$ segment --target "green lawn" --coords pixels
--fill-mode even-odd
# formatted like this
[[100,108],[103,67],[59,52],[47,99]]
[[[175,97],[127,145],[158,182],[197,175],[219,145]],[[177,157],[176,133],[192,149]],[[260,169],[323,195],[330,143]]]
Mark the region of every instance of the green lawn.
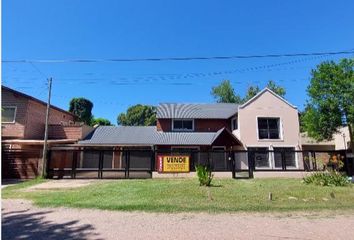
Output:
[[[354,210],[354,189],[352,185],[348,187],[322,187],[303,184],[300,179],[259,179],[247,180],[217,179],[213,181],[214,186],[209,188],[199,186],[197,179],[149,179],[145,180],[115,180],[107,182],[103,182],[80,188],[67,190],[25,191],[28,186],[39,183],[44,180],[23,183],[3,189],[2,198],[21,198],[33,200],[35,204],[41,206],[85,208],[91,208],[130,211],[167,212],[223,212],[254,211],[258,212],[273,211],[332,210]],[[273,193],[273,201],[268,200],[269,191]]]

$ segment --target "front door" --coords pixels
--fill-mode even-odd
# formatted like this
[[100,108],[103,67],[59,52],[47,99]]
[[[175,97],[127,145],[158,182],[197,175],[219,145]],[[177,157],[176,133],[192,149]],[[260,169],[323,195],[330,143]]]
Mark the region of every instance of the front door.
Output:
[[229,170],[226,154],[226,147],[222,146],[215,146],[213,147],[212,148],[212,152],[211,157],[213,170],[216,171],[225,171]]

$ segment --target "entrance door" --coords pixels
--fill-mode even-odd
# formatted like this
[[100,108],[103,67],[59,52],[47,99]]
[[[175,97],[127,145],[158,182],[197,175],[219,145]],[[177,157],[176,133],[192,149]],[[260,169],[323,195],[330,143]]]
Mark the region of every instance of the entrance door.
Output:
[[224,146],[213,146],[212,148],[212,152],[211,157],[213,170],[216,171],[225,171],[229,170],[227,156],[226,151],[226,147]]

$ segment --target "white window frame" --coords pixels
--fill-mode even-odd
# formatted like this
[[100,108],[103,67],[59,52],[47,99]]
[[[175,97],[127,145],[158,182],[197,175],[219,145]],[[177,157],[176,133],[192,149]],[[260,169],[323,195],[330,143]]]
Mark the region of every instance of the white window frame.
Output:
[[[193,132],[195,127],[195,124],[194,119],[172,119],[172,131],[181,132]],[[174,121],[192,121],[192,127],[191,131],[190,129],[175,129],[174,126]]]
[[[255,169],[260,170],[264,170],[273,169],[273,163],[271,155],[273,155],[270,153],[272,152],[268,152],[268,167],[258,167]],[[249,151],[249,148],[267,148],[268,150],[269,151],[271,151],[271,147],[270,146],[266,146],[262,145],[261,146],[255,145],[250,145],[252,146],[247,146],[247,151]],[[249,162],[249,159],[248,160]]]
[[[239,126],[238,128],[238,117],[236,116],[232,118],[231,119],[231,131],[238,130]],[[236,129],[233,123],[234,120],[236,120],[236,123],[237,127]]]
[[[256,116],[256,127],[257,141],[263,142],[262,141],[266,142],[270,142],[274,141],[275,142],[284,141],[283,136],[283,128],[282,119],[281,117],[265,116]],[[259,138],[259,134],[258,119],[261,118],[268,118],[279,119],[279,138],[275,139],[261,139]]]
[[0,121],[3,123],[8,123],[6,124],[11,123],[15,123],[16,119],[17,111],[17,106],[3,106],[2,109],[6,108],[10,108],[15,109],[14,114],[14,120],[11,122],[6,122]]

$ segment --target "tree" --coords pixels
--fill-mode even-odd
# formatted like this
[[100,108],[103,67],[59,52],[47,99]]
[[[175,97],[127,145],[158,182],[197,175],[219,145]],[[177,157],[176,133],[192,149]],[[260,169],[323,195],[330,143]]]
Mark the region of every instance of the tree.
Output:
[[152,126],[156,124],[156,107],[152,106],[146,105],[137,104],[128,108],[126,113],[122,113],[118,115],[117,120],[118,125],[131,126]]
[[243,99],[243,103],[248,101],[250,99],[256,95],[260,92],[260,90],[258,86],[249,86],[246,93],[245,97]]
[[240,96],[235,94],[234,90],[229,80],[224,80],[217,86],[212,88],[211,94],[212,94],[217,101],[217,102],[222,103],[235,103],[239,104],[242,103],[242,100]]
[[93,107],[93,103],[89,100],[84,98],[73,98],[70,102],[69,111],[78,117],[79,121],[81,121],[88,125],[90,125],[92,117],[92,113],[91,112]]
[[330,140],[333,138],[333,134],[338,132],[339,128],[343,126],[348,126],[349,129],[351,148],[354,152],[353,137],[354,113],[354,59],[343,59],[338,63],[331,61],[327,61],[320,64],[311,72],[312,78],[307,90],[310,99],[307,104],[305,113],[304,113],[302,121],[309,136],[314,138],[317,140]]
[[111,122],[107,119],[103,118],[95,118],[93,117],[91,122],[91,126],[99,125],[100,126],[112,126]]
[[[252,85],[248,87],[246,94],[242,99],[240,95],[236,94],[229,80],[224,80],[217,86],[212,88],[212,92],[211,92],[215,99],[217,99],[217,102],[228,103],[234,103],[241,104],[246,102],[260,92],[260,90],[259,86],[255,85],[255,86]],[[280,96],[284,97],[286,93],[286,89],[276,84],[274,81],[270,80],[267,84],[267,87]]]
[[[285,88],[276,84],[273,80],[269,80],[266,87],[268,88],[278,95],[284,98],[286,92]],[[249,86],[246,93],[245,97],[243,98],[243,102],[246,102],[260,92],[260,90],[259,86]]]

